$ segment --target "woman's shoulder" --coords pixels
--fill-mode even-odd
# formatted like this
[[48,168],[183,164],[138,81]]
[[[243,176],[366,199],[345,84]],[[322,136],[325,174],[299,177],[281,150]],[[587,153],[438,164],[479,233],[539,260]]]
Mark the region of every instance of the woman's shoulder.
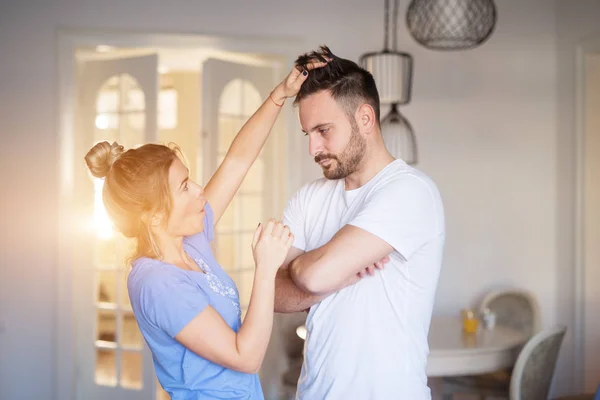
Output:
[[158,296],[164,291],[176,285],[189,282],[184,270],[170,265],[159,260],[143,257],[132,262],[132,268],[128,276],[127,283],[129,293],[133,295],[139,295],[146,293],[154,296]]

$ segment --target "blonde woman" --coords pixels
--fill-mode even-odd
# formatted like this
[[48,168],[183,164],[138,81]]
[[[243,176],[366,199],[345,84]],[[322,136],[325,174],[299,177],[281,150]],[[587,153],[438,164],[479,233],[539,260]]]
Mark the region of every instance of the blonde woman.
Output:
[[293,235],[281,222],[273,220],[257,228],[251,245],[256,266],[253,288],[246,317],[242,325],[238,292],[233,281],[215,260],[209,244],[214,239],[214,229],[264,144],[286,98],[296,95],[311,69],[326,65],[314,62],[305,69],[293,68],[285,80],[275,87],[269,97],[241,129],[232,143],[224,160],[208,183],[203,187],[189,179],[189,172],[181,160],[178,147],[150,144],[127,150],[116,143],[101,142],[95,145],[84,158],[93,176],[104,179],[103,200],[108,213],[118,230],[138,242],[128,280],[129,296],[138,325],[152,353],[158,380],[173,399],[264,399],[257,373],[263,360],[271,334],[274,310],[274,283],[276,272],[284,260],[293,242]]

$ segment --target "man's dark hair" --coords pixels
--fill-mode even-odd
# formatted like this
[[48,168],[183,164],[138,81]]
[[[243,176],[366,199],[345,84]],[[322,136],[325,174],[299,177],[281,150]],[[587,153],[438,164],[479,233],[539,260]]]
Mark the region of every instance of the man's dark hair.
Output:
[[379,96],[373,76],[367,71],[358,66],[355,62],[335,56],[327,46],[323,45],[318,50],[299,56],[295,63],[298,68],[303,68],[312,61],[320,61],[327,62],[327,66],[311,70],[295,99],[294,106],[303,99],[315,93],[325,90],[329,91],[331,95],[345,111],[348,116],[353,118],[358,107],[362,104],[367,103],[372,107],[375,113],[377,123],[379,124],[380,115]]

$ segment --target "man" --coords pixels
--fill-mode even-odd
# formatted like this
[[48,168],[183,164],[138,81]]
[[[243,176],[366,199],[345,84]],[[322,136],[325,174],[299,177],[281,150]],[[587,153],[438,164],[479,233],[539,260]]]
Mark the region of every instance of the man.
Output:
[[[380,400],[395,399],[421,400],[431,398],[426,376],[427,338],[445,239],[445,228],[442,202],[435,184],[421,172],[396,159],[387,151],[380,132],[379,96],[372,76],[353,62],[337,57],[324,45],[319,51],[299,57],[296,63],[301,67],[311,59],[328,60],[328,65],[311,73],[296,97],[302,129],[309,141],[309,153],[322,168],[325,178],[304,185],[289,202],[284,214],[284,221],[295,235],[295,243],[277,276],[275,308],[277,312],[296,312],[310,308],[306,323],[307,331],[304,362],[298,385],[297,398],[303,400],[336,399]],[[357,274],[388,255],[391,259],[383,269],[361,279]]]

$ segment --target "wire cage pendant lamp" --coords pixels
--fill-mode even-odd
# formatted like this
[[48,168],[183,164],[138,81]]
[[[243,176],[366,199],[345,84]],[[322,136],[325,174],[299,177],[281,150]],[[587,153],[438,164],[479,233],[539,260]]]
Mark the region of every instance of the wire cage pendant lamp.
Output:
[[493,32],[497,19],[497,11],[493,0],[412,0],[408,7],[406,15],[406,25],[411,35],[418,43],[427,48],[435,50],[461,50],[474,48],[485,42]]

